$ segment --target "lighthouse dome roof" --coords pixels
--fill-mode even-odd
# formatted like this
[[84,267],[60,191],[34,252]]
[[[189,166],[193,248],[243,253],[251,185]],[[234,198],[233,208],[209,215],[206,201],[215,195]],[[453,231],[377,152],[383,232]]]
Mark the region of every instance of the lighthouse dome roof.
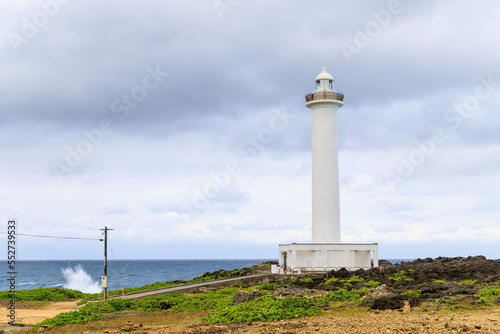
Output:
[[323,67],[322,71],[316,78],[316,80],[323,80],[321,79],[333,80],[333,76],[326,71],[326,67]]

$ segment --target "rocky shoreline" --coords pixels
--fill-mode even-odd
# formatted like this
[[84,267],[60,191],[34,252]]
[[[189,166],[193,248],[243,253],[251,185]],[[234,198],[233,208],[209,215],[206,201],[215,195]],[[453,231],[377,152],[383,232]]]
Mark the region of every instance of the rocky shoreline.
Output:
[[[368,306],[373,309],[395,309],[402,308],[407,300],[412,308],[423,302],[438,299],[455,300],[470,297],[474,300],[470,303],[476,303],[481,298],[476,295],[486,283],[500,283],[500,260],[489,260],[482,256],[447,258],[443,257],[435,258],[419,259],[409,262],[404,262],[394,265],[384,260],[380,261],[380,267],[364,270],[349,271],[345,269],[330,272],[325,275],[305,275],[305,279],[299,280],[290,278],[283,281],[284,285],[280,292],[284,295],[297,295],[318,293],[322,291],[330,291],[343,288],[347,290],[359,290],[370,286],[369,282],[373,282],[372,291],[368,291],[362,305]],[[496,297],[493,302],[500,305],[500,297]]]

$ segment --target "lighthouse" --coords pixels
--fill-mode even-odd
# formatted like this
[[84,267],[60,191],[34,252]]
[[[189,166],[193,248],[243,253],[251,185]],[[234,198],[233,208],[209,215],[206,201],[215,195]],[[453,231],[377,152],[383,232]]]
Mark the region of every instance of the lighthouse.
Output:
[[279,268],[274,268],[280,272],[323,272],[343,268],[350,270],[365,269],[378,266],[378,243],[341,243],[340,212],[339,170],[338,153],[338,109],[344,105],[344,95],[334,89],[334,79],[324,66],[322,70],[316,77],[314,82],[315,90],[305,96],[306,106],[311,109],[312,121],[312,243],[302,243],[280,244],[279,249]]
[[336,92],[333,88],[333,78],[324,67],[322,71],[316,78],[315,83],[316,89],[313,93],[306,95],[306,106],[311,109],[312,117],[312,243],[340,243],[340,212],[339,189],[338,154],[338,109],[343,106],[343,94]]

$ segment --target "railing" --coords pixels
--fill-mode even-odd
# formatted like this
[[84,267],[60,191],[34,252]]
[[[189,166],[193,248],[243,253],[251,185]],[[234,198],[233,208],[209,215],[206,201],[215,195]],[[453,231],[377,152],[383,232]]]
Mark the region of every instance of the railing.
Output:
[[332,91],[319,91],[307,95],[305,96],[306,102],[309,102],[315,100],[320,100],[327,99],[334,100],[343,101],[344,97],[343,93]]
[[349,271],[354,271],[360,269],[370,269],[366,267],[289,267],[286,269],[280,267],[279,269],[278,267],[278,273],[281,274],[297,274],[312,273],[310,274],[317,273],[325,273],[329,272],[333,270],[338,270],[342,268],[346,268]]

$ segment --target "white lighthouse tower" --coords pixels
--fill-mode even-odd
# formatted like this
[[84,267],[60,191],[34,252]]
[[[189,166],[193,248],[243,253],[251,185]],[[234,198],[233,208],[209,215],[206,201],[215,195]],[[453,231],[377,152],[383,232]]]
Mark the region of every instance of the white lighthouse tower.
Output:
[[343,106],[344,95],[334,90],[333,85],[334,79],[323,66],[322,72],[315,78],[315,90],[310,94],[306,95],[306,106],[311,109],[312,115],[312,243],[302,244],[295,243],[280,245],[280,270],[288,272],[319,271],[327,271],[344,267],[350,270],[365,268],[378,267],[378,244],[341,243],[338,158],[338,109]]
[[312,243],[340,243],[340,215],[339,192],[338,153],[337,119],[338,109],[343,106],[343,95],[333,90],[333,78],[324,67],[322,71],[316,78],[316,91],[306,96],[306,106],[312,110]]

